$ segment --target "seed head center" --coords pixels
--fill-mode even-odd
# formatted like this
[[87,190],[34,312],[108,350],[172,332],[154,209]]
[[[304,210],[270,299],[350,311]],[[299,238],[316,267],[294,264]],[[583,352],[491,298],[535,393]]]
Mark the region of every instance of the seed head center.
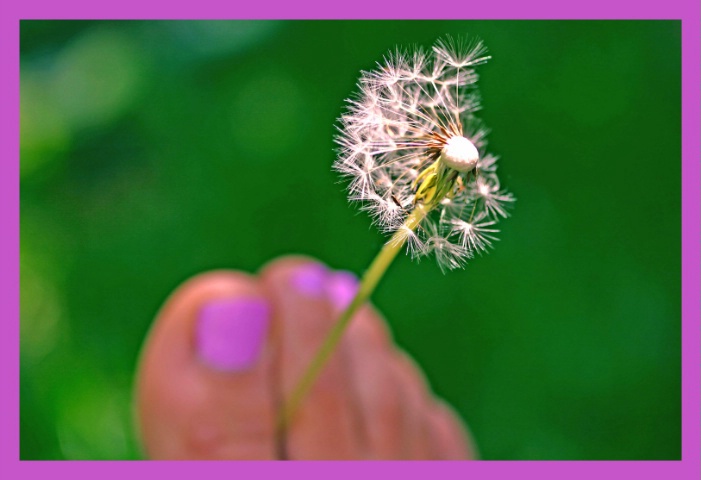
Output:
[[450,137],[441,151],[441,161],[447,166],[455,170],[463,172],[471,171],[477,165],[479,158],[479,152],[472,142],[464,137],[458,135]]

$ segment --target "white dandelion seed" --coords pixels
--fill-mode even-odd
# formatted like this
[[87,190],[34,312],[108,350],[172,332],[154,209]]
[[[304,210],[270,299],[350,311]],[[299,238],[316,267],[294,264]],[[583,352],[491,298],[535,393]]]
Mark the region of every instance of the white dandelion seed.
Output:
[[462,267],[468,258],[472,258],[474,255],[471,251],[459,243],[453,242],[443,234],[436,224],[432,222],[427,222],[424,227],[427,238],[425,243],[424,254],[433,253],[441,270],[452,269]]
[[[497,157],[486,152],[487,130],[474,113],[480,109],[480,98],[476,88],[478,76],[475,68],[490,59],[482,42],[448,38],[437,42],[430,52],[420,49],[410,51],[395,49],[373,71],[363,72],[358,83],[359,92],[355,98],[348,100],[347,112],[341,117],[337,140],[339,156],[333,168],[349,179],[349,199],[362,202],[362,209],[369,212],[374,222],[384,232],[397,234],[407,245],[407,253],[416,258],[433,253],[442,270],[462,267],[467,259],[487,250],[496,241],[494,224],[508,215],[507,207],[515,198],[501,188],[496,172]],[[419,221],[410,228],[405,224],[419,206],[423,212]]]
[[413,258],[419,259],[424,254],[426,247],[425,243],[419,238],[415,231],[405,225],[401,225],[397,230],[397,235],[392,237],[391,242],[396,245],[406,244],[407,248],[407,253]]
[[482,206],[483,211],[487,212],[490,216],[495,217],[500,216],[505,218],[509,215],[506,209],[507,205],[515,200],[511,194],[500,188],[499,179],[493,174],[489,174],[491,175],[478,177],[474,183],[473,190],[473,194],[478,204]]
[[462,220],[458,218],[451,219],[451,223],[453,228],[452,234],[457,235],[461,246],[469,251],[479,253],[486,252],[489,248],[493,246],[493,242],[499,239],[493,235],[499,232],[499,230],[491,227],[497,223],[495,220],[485,220],[485,215],[482,214],[478,217],[474,218],[470,221]]

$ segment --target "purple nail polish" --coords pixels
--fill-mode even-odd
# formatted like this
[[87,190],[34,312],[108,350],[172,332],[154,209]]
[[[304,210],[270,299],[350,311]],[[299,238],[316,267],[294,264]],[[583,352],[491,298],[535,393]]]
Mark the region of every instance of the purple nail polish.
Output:
[[325,288],[329,273],[326,267],[320,264],[313,263],[309,263],[301,266],[293,273],[290,280],[292,285],[298,292],[311,297],[320,298],[324,296],[326,292]]
[[326,283],[326,290],[328,297],[333,305],[339,310],[345,309],[351,302],[355,296],[358,290],[358,280],[356,276],[350,272],[344,271],[341,271],[331,274]]
[[208,302],[201,308],[196,329],[196,346],[199,356],[204,363],[214,369],[227,372],[242,371],[251,368],[256,362],[265,341],[270,315],[270,308],[267,302],[262,299],[254,298],[239,298],[237,299],[219,299]]

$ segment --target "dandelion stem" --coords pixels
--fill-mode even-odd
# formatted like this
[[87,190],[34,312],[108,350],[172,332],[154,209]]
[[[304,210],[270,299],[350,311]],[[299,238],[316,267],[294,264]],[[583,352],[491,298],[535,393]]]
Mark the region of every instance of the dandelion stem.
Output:
[[[333,326],[305,372],[294,388],[288,400],[283,406],[277,421],[277,430],[279,435],[283,435],[297,409],[318,376],[327,360],[333,352],[354,314],[365,302],[373,292],[389,266],[403,246],[406,241],[406,236],[402,235],[402,229],[398,229],[390,240],[383,247],[363,276],[357,293],[352,301]],[[422,203],[418,203],[403,225],[413,231],[430,211],[432,206],[426,206]]]

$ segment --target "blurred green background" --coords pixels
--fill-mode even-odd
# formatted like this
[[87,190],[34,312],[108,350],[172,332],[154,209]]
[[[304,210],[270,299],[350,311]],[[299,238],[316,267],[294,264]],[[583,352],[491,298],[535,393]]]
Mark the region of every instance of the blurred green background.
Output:
[[417,264],[400,256],[373,298],[390,323],[397,342],[423,366],[434,390],[456,407],[470,427],[485,459],[680,459],[680,134],[680,23],[655,21],[498,21],[114,22],[22,21],[21,30],[21,458],[25,459],[140,459],[132,418],[131,389],[137,356],[152,319],[169,292],[190,276],[216,267],[254,271],[275,256],[294,252],[315,256],[334,267],[361,273],[384,242],[365,215],[346,203],[344,187],[332,172],[335,123],[362,69],[370,69],[395,44],[428,46],[445,33],[480,36],[494,59],[480,70],[484,109],[480,114],[490,128],[490,150],[500,156],[501,182],[519,198],[511,218],[502,223],[501,241],[490,255],[473,260],[465,270],[442,275],[433,260]]

